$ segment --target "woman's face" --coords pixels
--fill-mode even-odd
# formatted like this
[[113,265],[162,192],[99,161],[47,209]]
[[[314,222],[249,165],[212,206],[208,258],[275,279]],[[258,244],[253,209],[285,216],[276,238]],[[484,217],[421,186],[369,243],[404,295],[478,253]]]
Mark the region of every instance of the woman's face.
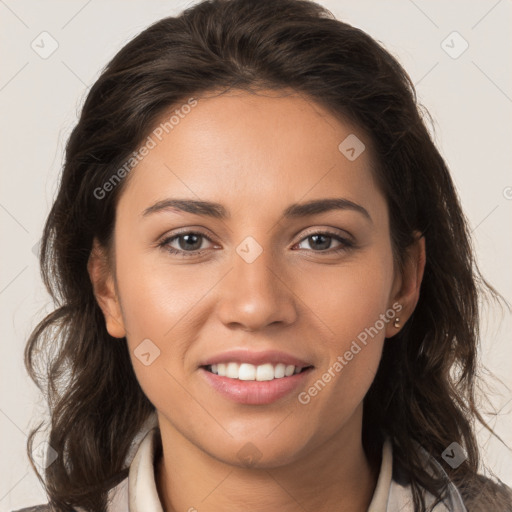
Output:
[[[361,131],[336,119],[317,104],[298,95],[252,94],[240,91],[199,100],[195,106],[181,110],[180,121],[151,133],[147,153],[133,171],[118,204],[115,227],[115,288],[103,298],[109,332],[116,337],[126,336],[134,370],[145,394],[157,409],[161,430],[186,440],[201,451],[223,462],[271,467],[295,461],[337,439],[359,441],[363,399],[376,373],[385,339],[397,333],[393,319],[400,315],[402,325],[414,303],[414,276],[406,281],[394,269],[386,202],[371,173],[370,141]],[[287,377],[286,366],[293,366],[304,371]]]

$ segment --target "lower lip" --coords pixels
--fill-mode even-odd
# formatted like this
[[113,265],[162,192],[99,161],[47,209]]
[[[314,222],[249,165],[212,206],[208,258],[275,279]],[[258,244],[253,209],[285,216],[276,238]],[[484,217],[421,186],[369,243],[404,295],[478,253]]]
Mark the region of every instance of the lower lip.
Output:
[[222,395],[231,400],[238,403],[252,405],[264,405],[272,403],[286,396],[299,386],[304,380],[313,368],[308,368],[300,373],[287,377],[280,378],[269,381],[247,381],[220,376],[209,371],[203,368],[199,368],[209,384]]

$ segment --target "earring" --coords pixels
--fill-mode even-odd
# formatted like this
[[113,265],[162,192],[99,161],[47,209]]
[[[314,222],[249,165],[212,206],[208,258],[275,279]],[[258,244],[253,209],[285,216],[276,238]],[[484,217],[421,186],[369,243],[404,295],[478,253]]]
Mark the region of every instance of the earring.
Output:
[[396,317],[394,321],[394,324],[393,324],[395,328],[399,329],[400,327],[400,318],[398,317]]

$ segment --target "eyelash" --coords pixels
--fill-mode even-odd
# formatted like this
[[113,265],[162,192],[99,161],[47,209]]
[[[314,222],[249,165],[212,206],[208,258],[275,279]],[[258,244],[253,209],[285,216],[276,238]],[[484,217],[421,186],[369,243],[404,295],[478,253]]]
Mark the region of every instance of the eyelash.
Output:
[[[169,246],[171,242],[185,235],[198,235],[213,243],[210,237],[200,232],[192,231],[186,231],[166,238],[157,245],[159,247],[174,255],[181,255],[182,257],[197,256],[203,254],[206,250],[185,251],[176,249]],[[328,255],[336,254],[347,251],[355,247],[354,243],[347,239],[339,236],[340,235],[327,231],[320,231],[318,232],[313,232],[308,234],[299,241],[298,244],[311,237],[317,235],[321,235],[329,237],[339,241],[342,245],[336,249],[332,249],[317,251],[311,251],[313,252],[323,254],[327,253]]]

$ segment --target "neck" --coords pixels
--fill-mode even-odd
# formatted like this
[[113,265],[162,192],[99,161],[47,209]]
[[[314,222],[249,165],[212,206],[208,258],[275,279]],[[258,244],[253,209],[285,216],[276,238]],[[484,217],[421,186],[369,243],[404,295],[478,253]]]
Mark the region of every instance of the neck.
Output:
[[244,468],[224,463],[204,453],[178,432],[167,422],[160,422],[163,454],[156,466],[156,483],[163,509],[167,512],[186,511],[237,511],[245,507],[254,512],[277,510],[284,512],[302,512],[307,509],[321,512],[335,510],[342,512],[367,511],[375,488],[379,469],[371,466],[364,453],[359,430],[350,432],[342,431],[304,457],[289,464],[268,469]]

